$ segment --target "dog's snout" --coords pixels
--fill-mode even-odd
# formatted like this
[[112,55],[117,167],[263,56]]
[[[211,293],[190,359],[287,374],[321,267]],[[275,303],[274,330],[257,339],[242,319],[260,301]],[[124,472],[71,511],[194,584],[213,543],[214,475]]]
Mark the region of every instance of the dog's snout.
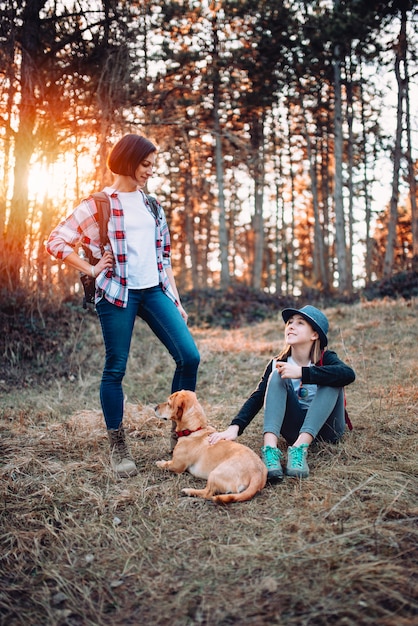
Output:
[[166,408],[164,403],[162,404],[157,404],[154,408],[155,413],[158,418],[161,419],[166,420],[168,419],[168,415],[167,417],[165,409]]

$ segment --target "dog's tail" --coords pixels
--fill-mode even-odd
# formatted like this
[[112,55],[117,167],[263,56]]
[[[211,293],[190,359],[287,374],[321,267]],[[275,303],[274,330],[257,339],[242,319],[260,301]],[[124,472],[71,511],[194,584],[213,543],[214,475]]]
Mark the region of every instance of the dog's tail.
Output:
[[266,477],[267,471],[262,476],[256,473],[252,475],[250,482],[246,489],[241,492],[237,493],[220,494],[212,496],[213,501],[219,504],[227,504],[237,502],[242,502],[247,501],[253,498],[258,492],[262,490],[265,485],[266,481]]

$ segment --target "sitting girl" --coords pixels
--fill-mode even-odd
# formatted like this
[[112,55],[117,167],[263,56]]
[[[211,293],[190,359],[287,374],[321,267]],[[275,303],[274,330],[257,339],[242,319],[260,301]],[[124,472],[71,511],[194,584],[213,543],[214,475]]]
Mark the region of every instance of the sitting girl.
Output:
[[327,346],[328,320],[324,313],[308,304],[301,309],[284,309],[282,315],[285,325],[285,346],[278,356],[270,361],[257,387],[244,404],[226,431],[209,435],[211,445],[222,439],[233,440],[240,435],[264,405],[264,444],[261,451],[263,460],[267,467],[269,481],[283,479],[282,459],[283,455],[277,444],[281,434],[289,445],[285,473],[289,476],[305,479],[309,474],[307,459],[308,446],[316,439],[334,443],[340,439],[345,430],[345,416],[344,387],[356,379],[353,369],[340,360],[335,352],[323,349]]

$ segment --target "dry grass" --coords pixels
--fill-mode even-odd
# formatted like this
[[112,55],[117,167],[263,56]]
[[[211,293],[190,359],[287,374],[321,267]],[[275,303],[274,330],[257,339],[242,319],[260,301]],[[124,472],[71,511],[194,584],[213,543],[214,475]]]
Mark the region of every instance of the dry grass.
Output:
[[[97,397],[102,355],[98,323],[86,316],[83,345],[74,350],[72,361],[49,389],[4,389],[1,401],[1,524],[0,623],[9,626],[120,626],[145,624],[179,626],[278,625],[411,626],[418,621],[418,501],[417,421],[418,403],[416,348],[418,337],[416,302],[392,301],[339,307],[327,310],[331,324],[331,346],[356,369],[357,382],[347,389],[348,407],[355,428],[337,446],[317,445],[310,453],[311,476],[305,481],[287,479],[281,485],[269,486],[251,502],[225,507],[179,496],[182,487],[200,482],[189,475],[174,476],[157,469],[154,461],[168,456],[169,426],[157,421],[151,408],[168,394],[172,367],[169,357],[138,323],[125,387],[128,403],[127,419],[134,453],[141,471],[136,478],[116,481],[109,470],[106,439]],[[282,346],[282,325],[275,320],[236,330],[194,330],[202,357],[198,394],[212,424],[219,428],[226,426],[259,377],[269,357]],[[240,440],[258,451],[261,441],[261,413]],[[95,349],[89,348],[88,337],[92,337]]]

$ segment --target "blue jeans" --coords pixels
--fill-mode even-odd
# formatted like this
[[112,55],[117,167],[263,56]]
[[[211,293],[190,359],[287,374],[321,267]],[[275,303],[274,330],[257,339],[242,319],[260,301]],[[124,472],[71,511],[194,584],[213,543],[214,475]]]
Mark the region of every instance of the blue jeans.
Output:
[[176,364],[176,368],[172,382],[171,393],[183,389],[195,391],[197,372],[200,360],[199,352],[187,326],[174,302],[163,291],[159,285],[148,289],[138,290],[129,290],[128,304],[126,308],[119,307],[102,298],[97,304],[96,308],[101,324],[106,353],[105,362],[100,389],[100,398],[107,429],[117,429],[122,422],[124,401],[122,383],[125,374],[135,320],[137,316],[143,319],[172,356]]
[[302,432],[311,434],[313,437],[327,442],[334,443],[340,439],[345,430],[344,395],[344,389],[326,386],[318,386],[317,391],[308,409],[301,408],[292,383],[290,379],[282,379],[276,369],[270,375],[266,391],[264,409],[264,433],[269,432],[273,433],[279,438],[281,434],[291,446]]

